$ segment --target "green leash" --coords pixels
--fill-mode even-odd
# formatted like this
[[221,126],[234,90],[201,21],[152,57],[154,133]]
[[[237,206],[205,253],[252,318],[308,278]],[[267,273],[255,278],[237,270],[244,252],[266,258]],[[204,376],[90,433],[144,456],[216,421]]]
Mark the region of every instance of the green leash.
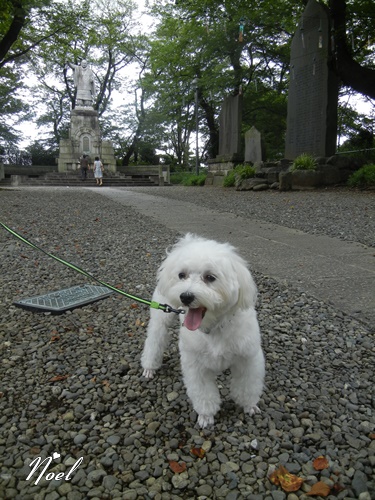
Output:
[[180,315],[183,311],[179,309],[175,309],[167,304],[161,304],[155,301],[151,301],[134,296],[125,292],[124,291],[104,282],[96,278],[81,268],[60,258],[59,257],[47,252],[1,222],[0,224],[4,229],[24,243],[35,249],[40,251],[46,255],[50,257],[64,265],[85,276],[104,286],[117,293],[130,299],[141,303],[147,305],[152,308],[164,311],[164,312],[168,313],[172,312]]

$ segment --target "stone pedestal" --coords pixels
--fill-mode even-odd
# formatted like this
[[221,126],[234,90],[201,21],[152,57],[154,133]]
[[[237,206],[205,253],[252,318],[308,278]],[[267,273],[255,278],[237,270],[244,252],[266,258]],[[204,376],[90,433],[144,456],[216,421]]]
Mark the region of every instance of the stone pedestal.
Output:
[[95,156],[99,156],[104,166],[104,170],[108,172],[116,172],[116,163],[112,143],[108,141],[101,140],[101,137],[97,110],[87,107],[76,107],[71,113],[71,120],[69,134],[69,139],[62,139],[59,146],[58,171],[63,172],[75,170],[79,169],[79,162],[82,155],[84,154],[88,155],[90,159],[90,163],[93,163]]

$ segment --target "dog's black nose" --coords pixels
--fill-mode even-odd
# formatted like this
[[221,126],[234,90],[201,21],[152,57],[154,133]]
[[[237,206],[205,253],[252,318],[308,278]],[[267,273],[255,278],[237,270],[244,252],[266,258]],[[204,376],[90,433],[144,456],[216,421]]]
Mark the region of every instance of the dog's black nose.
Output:
[[193,293],[189,292],[185,292],[180,294],[180,299],[183,305],[188,306],[195,300],[195,297]]

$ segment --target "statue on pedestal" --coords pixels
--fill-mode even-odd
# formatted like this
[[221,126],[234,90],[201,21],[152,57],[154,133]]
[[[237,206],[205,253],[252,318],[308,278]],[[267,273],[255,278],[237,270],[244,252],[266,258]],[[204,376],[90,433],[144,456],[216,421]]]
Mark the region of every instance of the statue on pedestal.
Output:
[[90,164],[90,159],[99,156],[107,172],[116,173],[116,162],[112,142],[102,139],[99,122],[98,113],[93,106],[93,102],[95,98],[95,76],[88,64],[86,60],[82,60],[80,64],[78,65],[66,61],[66,68],[69,67],[73,70],[74,82],[76,93],[76,103],[75,108],[71,110],[70,117],[69,138],[60,140],[59,148],[58,169],[59,173],[77,169],[77,159],[85,155]]
[[95,96],[95,88],[94,75],[86,60],[82,60],[81,65],[76,65],[69,62],[65,63],[74,71],[74,83],[77,90],[76,101],[76,106],[93,107],[93,100]]

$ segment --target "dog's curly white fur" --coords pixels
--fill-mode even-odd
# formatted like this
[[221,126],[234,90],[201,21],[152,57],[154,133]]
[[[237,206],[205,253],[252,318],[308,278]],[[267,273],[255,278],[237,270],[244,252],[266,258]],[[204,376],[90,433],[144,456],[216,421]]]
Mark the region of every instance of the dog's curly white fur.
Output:
[[[180,315],[181,325],[179,340],[182,372],[188,395],[198,416],[198,424],[203,428],[213,424],[215,415],[220,407],[220,397],[216,382],[216,375],[230,367],[232,377],[231,386],[231,395],[234,401],[243,408],[245,412],[251,415],[259,411],[257,404],[263,389],[264,377],[264,357],[261,345],[261,338],[255,308],[257,289],[246,263],[230,244],[208,240],[192,234],[187,234],[170,251],[158,271],[157,284],[153,297],[154,301],[170,304],[173,308],[185,308],[186,315]],[[144,377],[153,378],[156,370],[161,366],[164,352],[169,340],[169,329],[176,317],[175,313],[167,314],[159,310],[151,309],[151,316],[146,340],[141,360]]]

